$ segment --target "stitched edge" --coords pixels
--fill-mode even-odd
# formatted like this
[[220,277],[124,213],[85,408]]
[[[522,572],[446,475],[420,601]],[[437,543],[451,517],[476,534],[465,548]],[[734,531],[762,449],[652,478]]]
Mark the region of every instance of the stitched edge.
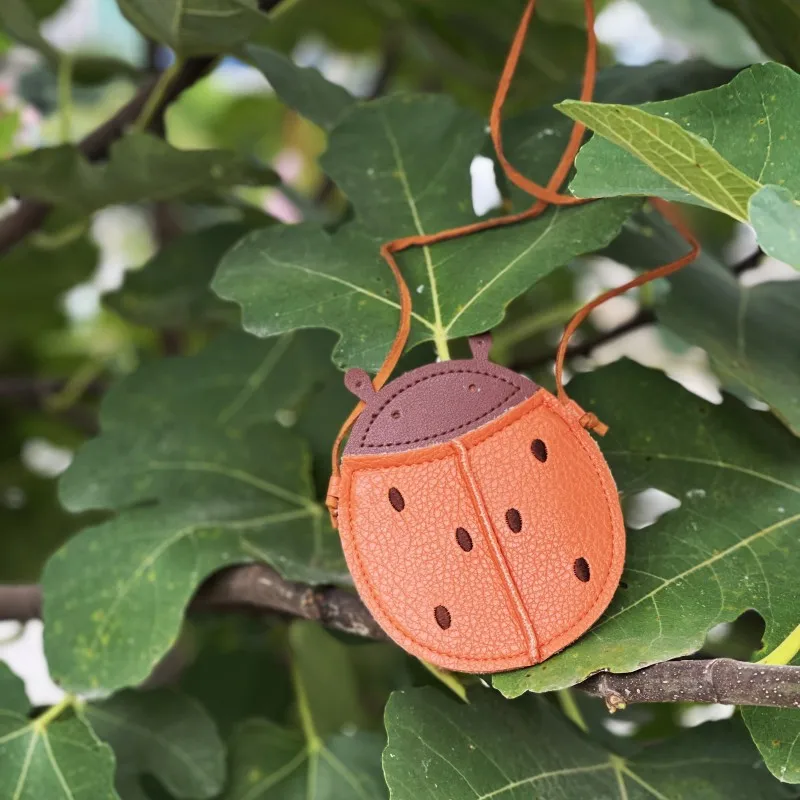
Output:
[[[444,369],[432,375],[428,375],[417,379],[408,385],[400,389],[387,398],[379,408],[372,414],[359,443],[359,447],[389,447],[420,443],[449,434],[475,423],[498,409],[516,394],[521,391],[521,387],[509,380],[495,373],[471,369],[457,368],[459,369]],[[468,374],[494,378],[513,387],[513,391],[497,404],[477,417],[447,430],[416,439],[389,443],[366,444],[366,439],[370,432],[373,424],[387,406],[403,393],[424,382],[446,374]]]

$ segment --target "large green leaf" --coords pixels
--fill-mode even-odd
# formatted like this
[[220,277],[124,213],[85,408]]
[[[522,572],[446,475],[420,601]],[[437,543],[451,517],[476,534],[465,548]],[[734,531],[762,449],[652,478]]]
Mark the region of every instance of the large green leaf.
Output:
[[116,787],[124,800],[148,800],[140,782],[143,774],[153,775],[176,797],[197,800],[214,797],[222,790],[225,776],[225,749],[212,720],[197,702],[173,690],[162,689],[153,691],[124,691],[107,700],[86,706],[85,714],[98,736],[113,748],[117,760]]
[[[395,331],[398,309],[395,284],[378,251],[381,241],[396,236],[434,231],[475,220],[470,212],[468,167],[486,137],[481,120],[440,97],[404,96],[359,106],[333,131],[324,163],[329,172],[349,195],[363,224],[343,227],[333,236],[317,227],[275,228],[244,240],[224,261],[213,286],[221,295],[243,304],[246,328],[261,335],[309,326],[326,326],[343,333],[334,358],[342,365],[379,366]],[[552,212],[537,221],[425,249],[425,253],[406,253],[399,257],[412,292],[415,310],[410,343],[445,339],[481,331],[500,322],[505,304],[554,268],[612,238],[631,208],[623,205],[596,205]],[[507,153],[518,168],[545,183],[568,138],[570,123],[550,108],[511,118],[503,128]],[[677,67],[657,64],[641,68],[618,67],[601,72],[597,93],[605,99],[638,101],[720,81],[724,72],[696,62]],[[520,208],[531,200],[518,192],[514,197]]]
[[137,271],[130,271],[126,274],[124,285],[114,293],[104,296],[105,303],[126,318],[138,324],[155,327],[185,328],[212,321],[236,322],[238,315],[235,308],[222,302],[211,291],[209,285],[221,258],[239,239],[252,230],[252,226],[239,223],[225,223],[206,229],[185,234],[167,244]]
[[303,116],[326,130],[330,130],[342,116],[356,101],[348,91],[324,78],[316,68],[300,68],[290,58],[275,50],[266,47],[253,45],[246,48],[245,54],[249,61],[263,73],[276,93],[287,105],[296,110]]
[[[642,154],[638,157],[611,142],[596,136],[583,147],[576,160],[577,174],[570,187],[578,196],[656,195],[668,199],[711,205],[741,218],[739,211],[749,196],[740,177],[734,187],[744,187],[732,199],[725,196],[723,182],[733,178],[725,162],[757,184],[775,184],[800,194],[800,171],[793,156],[793,136],[799,119],[797,99],[800,95],[800,75],[779,64],[769,63],[752,67],[739,73],[728,85],[676,99],[642,105],[642,111],[663,118],[672,138],[658,142],[651,133],[632,132],[630,140]],[[699,154],[699,168],[685,158],[692,152]],[[698,173],[688,190],[686,181],[694,172]],[[665,178],[664,163],[675,168]],[[698,181],[708,188],[696,195]],[[708,152],[710,146],[718,154],[714,161]],[[677,151],[667,155],[665,148],[670,146]],[[720,186],[714,188],[714,177],[719,178]],[[683,130],[676,134],[675,126]]]
[[[704,348],[709,354],[712,365],[724,383],[734,390],[743,390],[765,403],[796,433],[800,434],[800,353],[796,344],[800,339],[800,282],[771,282],[745,287],[732,272],[704,250],[694,264],[670,278],[671,290],[656,310],[660,321],[688,342]],[[686,243],[679,234],[656,213],[648,211],[645,216],[632,219],[621,235],[606,251],[611,257],[636,268],[650,268],[671,261],[686,251]]]
[[720,66],[735,68],[766,60],[765,56],[744,25],[737,18],[715,6],[712,0],[672,0],[668,4],[657,0],[638,0],[656,27],[666,35],[677,39],[695,55]]
[[[374,369],[381,363],[398,324],[397,292],[390,271],[378,254],[382,240],[434,232],[474,221],[470,199],[469,165],[486,140],[484,122],[443,97],[400,95],[355,107],[332,131],[322,165],[355,205],[357,221],[330,234],[315,225],[276,227],[250,235],[226,255],[212,287],[221,295],[242,305],[244,328],[262,337],[301,327],[328,327],[342,334],[334,356],[338,364]],[[507,303],[546,274],[579,255],[600,248],[614,237],[633,206],[627,201],[551,210],[532,222],[406,253],[399,258],[415,304],[410,346],[432,339],[441,355],[447,355],[447,340],[487,330],[501,320]]]
[[470,704],[462,704],[438,691],[428,688],[396,692],[386,707],[388,745],[384,755],[384,769],[393,800],[453,800],[462,798],[515,800],[577,798],[633,800],[763,800],[787,796],[784,788],[759,765],[755,751],[739,723],[710,724],[648,748],[633,757],[623,758],[581,734],[577,728],[542,699],[532,698],[510,703],[484,690],[471,694]]
[[117,0],[123,14],[145,37],[165,44],[183,56],[219,53],[232,50],[258,33],[268,21],[267,16],[259,12],[257,0]]
[[197,357],[157,361],[122,382],[106,396],[101,411],[102,435],[82,447],[61,483],[62,502],[72,511],[95,508],[120,510],[119,515],[104,524],[84,530],[49,561],[44,574],[46,650],[53,675],[67,687],[115,689],[142,681],[179,634],[183,611],[195,588],[208,574],[228,564],[264,559],[293,579],[328,582],[348,579],[336,533],[330,529],[324,507],[313,497],[308,453],[303,441],[274,422],[276,415],[290,414],[312,389],[316,373],[326,367],[331,337],[305,334],[264,342],[240,334],[223,337]]
[[91,165],[74,144],[43,148],[0,162],[0,183],[16,194],[67,207],[74,212],[86,214],[108,205],[173,199],[180,196],[204,193],[240,184],[261,184],[274,182],[276,178],[271,170],[250,163],[235,153],[223,150],[179,150],[157,137],[146,134],[129,134],[112,145],[108,162]]
[[688,131],[672,120],[649,113],[634,106],[566,101],[559,104],[557,108],[611,142],[622,147],[656,172],[706,205],[741,221],[748,220],[748,201],[760,185],[726,161],[706,140]]
[[54,710],[55,720],[47,713],[36,719],[30,720],[27,715],[30,710],[26,702],[23,709],[24,694],[19,686],[11,686],[9,695],[7,688],[10,684],[8,669],[0,663],[0,797],[19,800],[120,800],[114,789],[114,757],[110,748],[98,740],[80,713],[72,708]]
[[775,258],[800,269],[800,208],[789,190],[782,187],[766,185],[750,198],[749,206],[750,220],[755,230],[758,242],[764,251]]
[[624,361],[574,380],[569,389],[576,400],[612,426],[602,446],[623,497],[629,497],[652,486],[678,498],[682,505],[642,531],[629,531],[626,567],[620,586],[606,614],[584,637],[563,652],[530,669],[495,676],[494,683],[505,695],[515,696],[527,691],[544,691],[571,685],[604,668],[619,673],[698,651],[710,627],[736,618],[747,609],[756,609],[766,619],[765,646],[771,649],[797,625],[796,587],[793,581],[799,555],[796,544],[800,526],[800,443],[769,415],[749,409],[731,397],[718,408],[692,395],[662,375]]

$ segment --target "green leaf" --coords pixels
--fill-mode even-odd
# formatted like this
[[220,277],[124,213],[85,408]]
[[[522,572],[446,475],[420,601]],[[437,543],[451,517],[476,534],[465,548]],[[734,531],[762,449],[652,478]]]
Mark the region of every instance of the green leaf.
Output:
[[576,121],[581,122],[596,133],[628,151],[653,170],[705,204],[741,221],[748,221],[747,205],[750,198],[759,188],[759,184],[737,169],[727,161],[704,139],[686,130],[673,121],[631,106],[612,104],[586,103],[568,100],[555,106]]
[[50,62],[57,62],[60,57],[58,51],[39,33],[39,22],[36,15],[25,0],[4,0],[0,6],[0,29],[5,30],[12,38],[41,52]]
[[166,789],[177,797],[198,800],[214,797],[222,790],[225,777],[225,749],[212,721],[202,706],[188,697],[169,688],[150,691],[124,691],[107,700],[86,706],[85,714],[98,736],[113,748],[117,761],[116,784],[118,792],[126,800],[148,800],[140,784],[142,774],[154,775]]
[[708,630],[718,623],[734,620],[747,609],[755,609],[766,619],[765,646],[770,650],[798,624],[793,584],[798,552],[795,545],[800,528],[800,443],[769,415],[751,410],[732,397],[716,407],[692,395],[662,375],[624,361],[574,380],[569,394],[612,426],[601,446],[624,498],[654,486],[680,500],[682,504],[642,531],[629,531],[626,568],[619,588],[605,616],[577,643],[538,666],[493,677],[495,686],[509,697],[528,691],[546,691],[573,685],[596,671],[630,672],[646,665],[693,653],[700,648]]
[[73,212],[87,214],[108,205],[173,199],[182,196],[208,192],[236,185],[272,183],[277,179],[272,171],[252,164],[240,156],[225,150],[179,150],[157,137],[145,134],[129,134],[112,145],[108,163],[90,164],[75,145],[66,145],[40,149],[0,162],[0,182],[13,193],[58,205],[67,205]]
[[542,699],[532,698],[510,703],[483,689],[471,695],[469,704],[462,704],[431,688],[396,691],[385,708],[388,743],[384,756],[384,770],[393,800],[452,800],[458,798],[513,800],[569,798],[619,798],[623,800],[643,800],[677,798],[713,800],[765,800],[787,796],[783,788],[758,763],[755,752],[739,722],[712,723],[647,748],[627,759],[615,754],[587,737]]
[[0,709],[5,713],[12,713],[18,715],[25,715],[29,711],[30,705],[27,698],[23,681],[4,663],[0,661]]
[[167,244],[138,270],[126,273],[124,285],[117,291],[105,296],[105,303],[127,319],[141,325],[157,327],[189,328],[208,321],[237,321],[236,308],[222,302],[210,291],[209,284],[221,258],[235,243],[252,230],[252,226],[239,223],[225,223],[206,229],[185,234]]
[[750,220],[755,230],[758,243],[765,252],[777,259],[800,269],[800,208],[789,190],[778,186],[770,185],[761,188],[750,200],[749,208]]
[[767,60],[765,56],[744,25],[733,15],[715,6],[712,0],[674,0],[666,4],[657,0],[638,0],[640,6],[644,8],[654,25],[666,36],[677,39],[695,55],[720,66],[736,68]]
[[0,710],[0,796],[20,800],[120,800],[113,787],[114,773],[114,757],[109,747],[100,742],[77,710],[56,707],[33,721],[17,711]]
[[47,565],[44,576],[45,644],[51,671],[63,686],[112,690],[141,682],[178,636],[185,606],[199,583],[212,572],[232,563],[267,561],[291,579],[322,583],[348,580],[337,535],[329,526],[324,507],[313,497],[308,453],[303,441],[274,422],[276,416],[290,416],[313,388],[315,376],[326,367],[331,338],[319,335],[292,336],[264,342],[239,334],[222,337],[197,357],[157,361],[123,381],[105,397],[101,411],[102,435],[82,447],[61,483],[62,502],[72,511],[92,508],[117,509],[120,515],[73,538]]
[[[438,96],[399,95],[354,107],[332,131],[322,165],[355,205],[357,223],[344,226],[332,235],[315,225],[279,226],[249,235],[225,256],[212,286],[219,295],[242,305],[244,328],[262,337],[301,327],[327,327],[342,334],[333,357],[338,365],[375,369],[382,362],[398,323],[397,291],[389,269],[379,255],[380,244],[388,239],[433,232],[475,221],[470,202],[469,165],[485,141],[485,124],[475,115]],[[577,256],[602,247],[612,239],[633,208],[629,201],[553,209],[531,222],[409,252],[399,258],[415,304],[409,346],[433,340],[440,355],[447,355],[447,340],[486,330],[501,321],[506,304],[542,277]]]
[[117,0],[123,14],[145,37],[167,45],[182,56],[205,55],[231,51],[258,33],[268,23],[268,16],[259,12],[256,0]]
[[265,75],[274,90],[281,100],[303,116],[326,130],[330,130],[342,116],[357,101],[348,91],[324,78],[316,68],[300,68],[290,58],[270,48],[250,45],[245,50],[245,57]]
[[[749,287],[742,285],[736,276],[704,249],[695,263],[670,278],[671,290],[664,301],[655,308],[660,321],[687,342],[704,348],[708,353],[713,367],[725,385],[736,391],[741,390],[770,406],[772,411],[791,429],[800,436],[800,352],[792,344],[800,340],[800,282],[768,282]],[[605,251],[609,256],[636,268],[649,269],[673,260],[686,251],[686,243],[678,233],[655,212],[649,210],[644,216],[633,219],[626,225],[623,234]]]
[[309,745],[300,734],[283,728],[268,720],[253,720],[243,725],[231,742],[229,786],[221,800],[332,800],[340,798],[351,800],[379,800],[387,796],[381,772],[381,753],[384,741],[380,735],[365,732],[339,733]]
[[[694,168],[691,164],[666,178],[652,168],[654,164],[671,169],[671,161],[664,158],[661,145],[648,134],[647,141],[658,149],[654,156],[646,155],[650,165],[613,143],[596,136],[583,147],[576,160],[577,174],[571,185],[572,192],[580,196],[656,195],[671,200],[712,205],[740,218],[747,219],[746,204],[749,195],[746,180],[731,173],[725,162],[758,184],[775,184],[800,194],[800,170],[795,167],[793,137],[799,121],[797,98],[800,94],[800,76],[782,65],[770,63],[751,67],[741,72],[727,85],[672,100],[642,105],[639,110],[672,122],[666,129],[678,147],[700,146],[701,170],[707,165],[722,170],[718,177],[732,182],[733,198],[726,197],[721,188],[715,190],[705,185],[712,177],[691,181],[691,191],[681,188]],[[685,163],[685,153],[672,155],[676,167]],[[709,143],[723,163],[711,158],[707,151]],[[683,128],[683,134],[675,133],[674,123]],[[699,185],[702,194],[694,195]]]

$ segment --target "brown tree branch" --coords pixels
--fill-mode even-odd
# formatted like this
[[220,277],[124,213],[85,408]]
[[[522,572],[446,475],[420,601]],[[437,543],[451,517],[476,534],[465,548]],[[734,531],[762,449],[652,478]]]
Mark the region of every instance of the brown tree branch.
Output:
[[792,708],[800,708],[800,667],[748,663],[725,658],[707,660],[681,660],[659,663],[630,674],[600,673],[589,678],[577,687],[591,695],[603,698],[610,711],[620,710],[633,703],[674,702],[695,702]]
[[[633,703],[690,702],[800,708],[800,667],[756,664],[725,659],[665,661],[629,674],[598,673],[575,687],[591,695],[603,698],[610,710],[615,711]],[[214,575],[201,586],[189,607],[190,613],[249,610],[265,613],[276,613],[317,621],[332,629],[353,635],[378,640],[386,640],[386,636],[355,593],[336,587],[315,587],[286,580],[268,565],[253,564],[229,568]],[[40,617],[41,612],[41,593],[37,586],[0,586],[0,619],[26,621]]]

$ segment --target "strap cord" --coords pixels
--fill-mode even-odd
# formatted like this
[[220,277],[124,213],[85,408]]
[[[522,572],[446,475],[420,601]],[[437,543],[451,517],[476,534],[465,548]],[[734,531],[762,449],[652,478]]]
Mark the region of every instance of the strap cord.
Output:
[[[529,26],[534,14],[536,0],[528,0],[507,56],[494,98],[490,114],[490,134],[498,160],[508,180],[534,198],[535,202],[527,210],[426,235],[418,235],[396,239],[383,244],[379,252],[392,271],[400,299],[400,318],[396,335],[383,363],[372,382],[377,392],[387,381],[401,357],[410,333],[412,304],[411,295],[394,256],[410,247],[426,246],[536,218],[551,206],[574,206],[592,201],[564,194],[560,191],[572,167],[586,130],[585,125],[574,123],[566,146],[553,173],[546,186],[540,185],[523,175],[509,162],[504,153],[502,138],[502,110],[521,56]],[[592,310],[605,301],[656,278],[671,274],[694,260],[699,252],[699,244],[673,208],[665,201],[653,199],[654,205],[678,230],[691,246],[690,253],[678,260],[643,274],[626,284],[603,294],[580,309],[566,327],[557,352],[555,374],[558,400],[566,404],[571,403],[563,385],[563,367],[570,338]],[[587,35],[587,46],[580,100],[592,101],[597,75],[597,46],[593,0],[584,0]],[[340,473],[339,454],[342,442],[365,406],[361,400],[344,422],[332,446],[331,477],[326,503],[336,528]],[[592,414],[583,414],[580,423],[602,435],[608,429]]]

